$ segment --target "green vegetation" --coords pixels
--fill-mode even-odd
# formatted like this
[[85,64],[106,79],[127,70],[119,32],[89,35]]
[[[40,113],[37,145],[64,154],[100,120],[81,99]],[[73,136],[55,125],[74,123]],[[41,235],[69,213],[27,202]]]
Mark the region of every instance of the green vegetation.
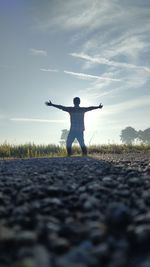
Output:
[[150,152],[150,144],[141,144],[137,145],[127,144],[110,144],[108,145],[93,145],[89,147],[89,153],[94,154],[100,153],[103,154],[116,154],[133,153],[138,153],[145,152],[143,153]]
[[[33,144],[15,145],[5,143],[0,145],[0,158],[3,159],[25,158],[40,157],[61,157],[66,156],[66,151],[65,147],[57,145],[52,144],[48,145],[37,145]],[[145,152],[150,152],[150,144],[130,145],[123,145],[111,144],[109,145],[92,145],[88,147],[88,153],[91,154],[105,154],[114,153],[118,154],[135,152],[138,153],[142,152],[147,153]],[[77,146],[73,146],[73,151],[74,155],[78,155],[81,154],[81,149]]]
[[121,131],[121,133],[120,137],[122,142],[126,144],[132,144],[136,141],[139,141],[143,143],[144,144],[150,144],[150,128],[148,128],[143,131],[142,130],[136,131],[133,127],[129,126],[130,127],[127,127]]

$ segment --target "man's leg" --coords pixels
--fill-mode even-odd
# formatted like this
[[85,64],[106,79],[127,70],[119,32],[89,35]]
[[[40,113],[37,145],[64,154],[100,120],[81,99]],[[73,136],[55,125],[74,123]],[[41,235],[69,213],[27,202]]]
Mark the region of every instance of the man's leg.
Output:
[[84,142],[84,135],[83,131],[79,132],[78,132],[76,136],[76,138],[78,141],[82,150],[82,155],[86,156],[87,154],[87,149]]
[[71,131],[70,131],[67,138],[66,147],[68,156],[71,156],[72,152],[72,149],[71,149],[73,141],[74,141],[75,137],[74,133]]

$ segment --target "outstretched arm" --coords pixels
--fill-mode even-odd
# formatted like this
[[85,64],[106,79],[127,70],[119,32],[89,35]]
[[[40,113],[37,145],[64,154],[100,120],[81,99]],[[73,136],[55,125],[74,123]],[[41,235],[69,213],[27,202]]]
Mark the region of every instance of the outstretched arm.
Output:
[[44,103],[48,106],[52,106],[56,108],[60,109],[64,111],[67,111],[67,107],[61,105],[53,104],[50,100]]
[[103,108],[103,104],[102,106],[101,102],[99,106],[91,106],[86,108],[86,111],[91,111],[95,109],[99,109]]

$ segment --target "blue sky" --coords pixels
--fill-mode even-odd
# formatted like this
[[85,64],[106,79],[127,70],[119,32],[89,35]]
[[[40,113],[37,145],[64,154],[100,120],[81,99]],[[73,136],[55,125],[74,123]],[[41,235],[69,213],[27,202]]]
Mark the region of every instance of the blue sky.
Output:
[[104,106],[103,109],[86,113],[85,122],[86,129],[85,136],[86,143],[97,144],[112,142],[119,143],[121,130],[128,126],[133,126],[136,130],[150,128],[150,91],[149,87],[150,73],[150,0],[82,0],[78,1],[70,0],[0,0],[0,35],[1,39],[0,46],[0,143],[6,141],[13,144],[31,142],[44,144],[53,143],[59,144],[62,129],[69,129],[69,115],[65,112],[45,106],[44,102],[50,99],[53,103],[71,106],[73,97],[77,96],[81,97],[81,106],[97,105],[101,102]]

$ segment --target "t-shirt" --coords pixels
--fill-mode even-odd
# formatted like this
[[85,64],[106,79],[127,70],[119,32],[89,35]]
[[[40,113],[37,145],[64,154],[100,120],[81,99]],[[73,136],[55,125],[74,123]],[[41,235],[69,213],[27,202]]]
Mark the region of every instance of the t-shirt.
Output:
[[85,130],[84,121],[84,116],[85,112],[91,110],[87,107],[62,107],[61,109],[64,111],[68,112],[70,115],[70,124],[71,122],[70,130],[77,131],[83,131]]

